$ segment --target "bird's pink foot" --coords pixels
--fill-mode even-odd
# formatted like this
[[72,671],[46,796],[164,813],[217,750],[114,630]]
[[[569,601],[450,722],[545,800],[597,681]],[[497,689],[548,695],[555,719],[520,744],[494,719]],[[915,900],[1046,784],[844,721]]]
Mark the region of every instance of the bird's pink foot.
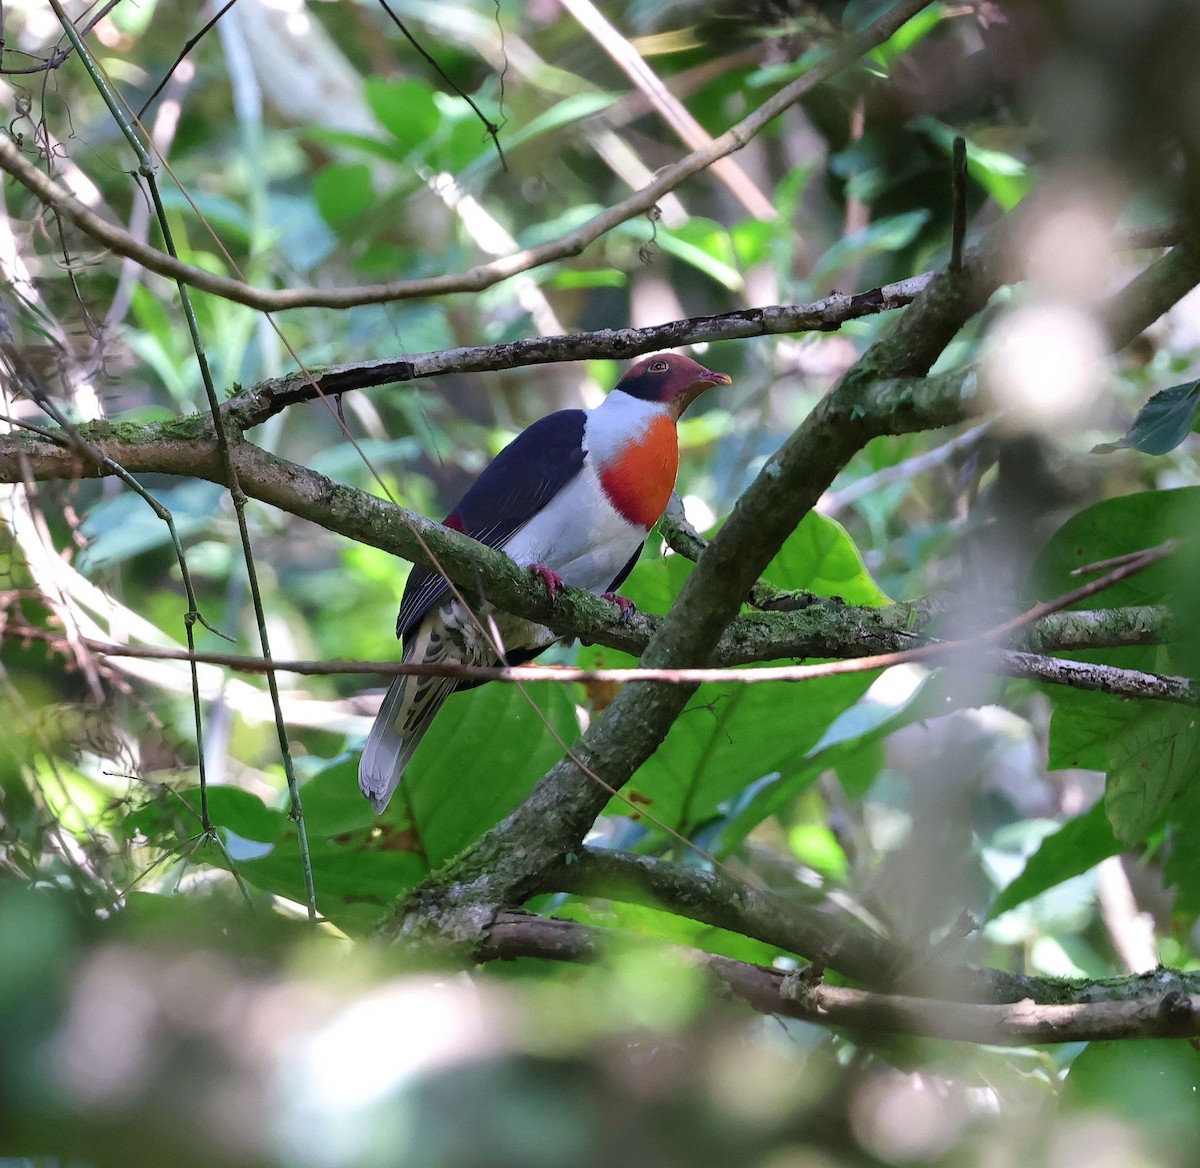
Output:
[[620,619],[622,623],[629,623],[637,610],[635,603],[628,598],[612,592],[606,592],[600,597],[614,604],[620,609]]
[[534,563],[528,567],[529,572],[540,577],[544,581],[548,594],[551,599],[555,598],[559,590],[565,586],[565,582],[561,576],[545,565],[540,563]]

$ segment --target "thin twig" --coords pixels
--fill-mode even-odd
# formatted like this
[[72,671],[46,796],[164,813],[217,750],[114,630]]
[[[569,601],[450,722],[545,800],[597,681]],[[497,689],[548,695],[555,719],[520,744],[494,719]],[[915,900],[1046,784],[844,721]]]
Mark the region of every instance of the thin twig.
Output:
[[[1103,562],[1116,565],[1103,576],[1047,602],[1036,604],[1023,613],[984,634],[986,640],[997,641],[1049,615],[1066,609],[1078,602],[1107,589],[1117,583],[1144,570],[1153,564],[1173,554],[1180,546],[1180,540],[1169,539],[1156,547]],[[1093,570],[1102,565],[1091,565],[1089,569]]]
[[226,0],[225,4],[205,23],[195,35],[188,39],[174,61],[138,110],[136,116],[139,122],[143,120],[148,109],[167,85],[175,72],[193,49],[235,4],[237,0]]
[[[177,660],[212,664],[250,674],[280,671],[308,676],[361,675],[444,677],[473,681],[522,685],[529,682],[582,683],[662,682],[669,685],[796,683],[834,676],[874,671],[903,664],[926,663],[953,668],[991,671],[1007,676],[1030,678],[1091,691],[1184,704],[1196,704],[1200,699],[1196,686],[1187,678],[1055,658],[1036,654],[987,648],[987,634],[978,639],[925,644],[893,652],[815,664],[771,667],[659,668],[642,667],[586,669],[563,666],[478,666],[469,664],[339,660],[323,661],[279,659],[118,644],[80,636],[79,645],[105,656],[155,660]],[[18,626],[7,631],[13,639],[55,640],[53,633]]]
[[[196,316],[186,284],[177,280],[178,292],[205,392],[227,483],[233,502],[263,657],[269,664],[271,656],[265,611],[245,514],[246,497],[241,488],[220,409],[220,403],[208,363]],[[61,0],[49,0],[102,98],[139,160],[139,173],[146,183],[168,254],[176,256],[170,224],[159,193],[153,162],[141,138],[127,117],[122,102],[93,58],[62,6]],[[317,916],[315,884],[298,784],[279,696],[277,677],[273,669],[267,669],[266,676],[275,716],[275,722],[291,804],[291,817],[295,820],[305,884],[309,919],[315,921]],[[202,753],[204,744],[197,742],[197,748]]]
[[966,144],[964,137],[956,136],[953,141],[952,160],[952,232],[951,255],[949,265],[951,272],[961,272],[967,220],[966,192],[968,175]]

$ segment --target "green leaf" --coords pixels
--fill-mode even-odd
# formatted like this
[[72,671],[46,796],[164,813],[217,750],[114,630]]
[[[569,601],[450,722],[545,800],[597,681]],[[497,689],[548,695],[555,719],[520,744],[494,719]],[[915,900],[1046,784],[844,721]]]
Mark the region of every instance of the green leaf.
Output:
[[[89,541],[77,561],[80,570],[87,573],[103,566],[122,562],[147,551],[170,543],[170,534],[166,524],[141,497],[129,491],[97,503],[88,513],[80,528]],[[155,498],[171,512],[180,538],[184,539],[206,528],[220,506],[224,493],[223,487],[198,480],[194,480],[156,492]]]
[[1122,849],[1110,826],[1103,801],[1098,801],[1089,811],[1066,822],[1058,830],[1044,839],[1036,851],[1027,861],[1023,870],[996,898],[988,915],[992,919],[1075,876],[1083,874],[1111,855],[1118,854]]
[[[1138,492],[1098,503],[1074,515],[1051,537],[1034,562],[1025,592],[1026,601],[1047,601],[1074,589],[1096,574],[1081,576],[1072,573],[1091,564],[1154,547],[1171,538],[1190,539],[1200,527],[1200,488],[1190,487],[1171,490]],[[1139,572],[1106,588],[1100,597],[1090,597],[1072,607],[1116,606],[1171,603],[1181,619],[1191,625],[1193,608],[1188,593],[1195,585],[1190,572],[1180,570],[1178,555],[1160,561]],[[1083,659],[1152,670],[1155,664],[1153,648],[1104,650],[1078,656]]]
[[1137,1153],[1131,1140],[1127,1148],[1140,1163],[1189,1163],[1200,1132],[1200,1054],[1190,1041],[1132,1040],[1117,1042],[1093,1042],[1073,1061],[1061,1097],[1060,1106],[1067,1112],[1085,1111],[1092,1116],[1114,1117],[1107,1122],[1123,1121],[1136,1126],[1143,1142]]
[[1133,448],[1148,454],[1163,455],[1181,444],[1192,431],[1200,404],[1200,379],[1171,387],[1154,394],[1139,411],[1125,436],[1113,443],[1102,443],[1093,447],[1093,453],[1109,453],[1121,448]]
[[315,177],[313,184],[313,194],[319,210],[326,222],[334,226],[356,218],[371,206],[375,198],[371,176],[371,168],[365,163],[335,164],[327,166]]
[[929,210],[921,209],[881,219],[860,230],[843,237],[833,244],[817,262],[808,281],[813,287],[823,287],[847,266],[859,264],[877,255],[901,250],[913,241],[930,217]]
[[[214,825],[226,828],[246,839],[264,842],[273,841],[282,830],[287,828],[286,816],[274,809],[267,807],[261,799],[251,793],[235,787],[210,785],[208,789],[208,810]],[[183,792],[184,799],[199,812],[201,804],[199,787]]]
[[736,266],[737,258],[728,231],[722,226],[710,220],[694,217],[676,229],[667,229],[659,225],[654,242],[663,250],[695,268],[732,292],[740,292],[745,284]]
[[436,868],[497,823],[529,793],[537,779],[563,754],[562,741],[569,745],[579,736],[574,706],[567,687],[551,682],[520,687],[495,683],[450,696],[414,756],[387,816],[402,815],[407,796],[419,836],[431,865]]
[[[1032,182],[1026,163],[1012,154],[996,149],[981,146],[967,139],[968,172],[1005,211],[1011,210],[1029,192]],[[954,138],[959,135],[959,130],[931,117],[921,116],[913,120],[912,125],[925,133],[949,155],[952,151]]]
[[505,150],[512,151],[522,144],[550,132],[590,117],[606,109],[616,101],[616,95],[609,93],[578,93],[563,99],[503,139]]
[[1107,771],[1109,763],[1109,746],[1117,733],[1151,707],[1151,703],[1133,702],[1108,695],[1062,687],[1053,687],[1052,699],[1054,704],[1051,720],[1047,769],[1087,769]]
[[877,607],[891,603],[872,578],[854,542],[838,521],[810,510],[764,571],[763,576],[769,583],[791,590],[806,590],[825,597],[838,597],[850,604]]
[[375,77],[367,79],[365,92],[368,104],[378,120],[408,152],[417,151],[432,140],[437,131],[441,118],[432,89],[423,83],[415,80],[391,82]]
[[[655,818],[686,834],[718,812],[723,804],[767,776],[791,779],[799,775],[810,781],[819,772],[807,763],[808,754],[834,719],[860,696],[872,679],[870,674],[836,676],[796,685],[706,685],[690,702],[672,728],[663,746],[637,771],[629,787]],[[628,813],[614,805],[611,810]]]
[[1170,707],[1151,710],[1122,729],[1114,738],[1109,749],[1109,769],[1105,797],[1106,810],[1116,837],[1129,845],[1141,844],[1179,794],[1184,784],[1194,779],[1200,767],[1200,713],[1188,707]]

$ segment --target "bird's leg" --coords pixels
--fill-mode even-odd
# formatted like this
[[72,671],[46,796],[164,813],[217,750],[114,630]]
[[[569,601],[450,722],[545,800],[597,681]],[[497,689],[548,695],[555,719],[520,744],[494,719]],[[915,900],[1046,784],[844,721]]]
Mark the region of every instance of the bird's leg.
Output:
[[630,623],[637,610],[636,604],[628,598],[613,592],[602,593],[600,597],[614,604],[620,609],[620,619],[623,624]]
[[540,563],[535,563],[528,566],[529,572],[540,577],[545,583],[547,591],[551,599],[555,598],[559,590],[566,585],[561,576],[545,565]]

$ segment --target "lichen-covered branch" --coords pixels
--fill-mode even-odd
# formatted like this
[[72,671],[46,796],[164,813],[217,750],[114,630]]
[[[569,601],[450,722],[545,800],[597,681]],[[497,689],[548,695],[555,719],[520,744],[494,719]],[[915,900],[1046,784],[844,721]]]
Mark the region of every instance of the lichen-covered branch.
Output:
[[[1057,1000],[1042,1002],[1030,998],[1010,1003],[970,1002],[910,995],[877,993],[826,984],[822,981],[674,945],[671,950],[681,962],[705,968],[718,984],[758,1012],[804,1020],[822,1026],[848,1030],[858,1035],[903,1034],[977,1043],[1010,1046],[1139,1038],[1200,1038],[1200,987],[1196,978],[1168,971],[1147,977],[1126,979],[1129,997],[1093,996],[1086,984],[1072,985],[1064,995],[1063,983],[1044,982]],[[531,957],[563,961],[590,961],[603,954],[606,932],[569,921],[504,912],[485,927],[474,950],[477,960],[486,961]]]

